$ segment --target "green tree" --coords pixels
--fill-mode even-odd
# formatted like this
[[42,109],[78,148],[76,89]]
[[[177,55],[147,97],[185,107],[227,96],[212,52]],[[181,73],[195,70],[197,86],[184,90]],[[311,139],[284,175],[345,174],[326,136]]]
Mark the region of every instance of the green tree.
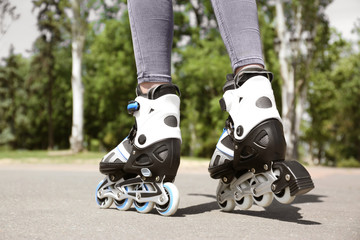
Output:
[[126,108],[128,101],[135,98],[136,78],[137,78],[128,15],[124,14],[121,20],[110,19],[104,21],[105,28],[99,33],[93,29],[89,34],[89,47],[84,57],[86,75],[84,76],[85,96],[85,128],[87,135],[87,142],[91,144],[99,140],[101,144],[107,148],[112,148],[127,136],[134,121],[133,117],[128,114]]
[[8,58],[3,58],[3,66],[0,67],[0,141],[0,145],[8,145],[13,148],[22,147],[20,139],[22,129],[26,124],[26,114],[25,116],[26,109],[25,72],[27,71],[28,67],[26,60],[19,55],[14,54],[14,49],[11,47]]
[[206,38],[198,41],[198,44],[189,46],[180,51],[182,59],[176,65],[176,70],[174,80],[180,87],[182,93],[181,98],[181,125],[183,142],[182,149],[183,155],[209,157],[213,151],[226,119],[226,114],[222,113],[218,102],[223,93],[222,88],[225,81],[225,77],[227,73],[231,73],[231,67],[229,58],[224,45],[218,32],[214,31]]
[[47,96],[46,101],[48,142],[48,149],[54,149],[54,134],[53,111],[53,95],[54,81],[56,77],[54,70],[55,68],[55,58],[54,54],[55,50],[63,40],[63,35],[65,28],[69,26],[65,20],[65,12],[66,2],[58,0],[54,0],[50,1],[46,0],[34,0],[33,2],[35,7],[39,9],[37,20],[37,24],[40,31],[40,36],[36,41],[37,53],[33,59],[32,64],[33,71],[32,73],[37,75],[30,78],[34,80],[41,79],[44,85],[43,94]]
[[355,53],[347,57],[341,59],[331,75],[331,77],[338,87],[335,93],[334,104],[337,111],[335,112],[333,117],[334,143],[332,146],[332,155],[338,160],[355,158],[360,164],[360,125],[359,127],[360,117],[359,103],[360,101],[360,63],[359,59],[360,55],[359,53]]

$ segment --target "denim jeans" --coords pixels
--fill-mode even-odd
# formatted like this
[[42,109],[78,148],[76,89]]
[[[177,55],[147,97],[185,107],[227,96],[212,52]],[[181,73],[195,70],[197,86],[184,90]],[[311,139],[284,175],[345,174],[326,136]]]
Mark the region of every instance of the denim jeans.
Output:
[[[173,11],[172,0],[128,0],[128,6],[134,51],[137,69],[138,83],[147,82],[171,82],[171,52],[173,36]],[[217,20],[221,36],[226,47],[230,58],[233,70],[239,67],[251,64],[257,64],[264,65],[258,20],[256,2],[255,0],[211,0]]]

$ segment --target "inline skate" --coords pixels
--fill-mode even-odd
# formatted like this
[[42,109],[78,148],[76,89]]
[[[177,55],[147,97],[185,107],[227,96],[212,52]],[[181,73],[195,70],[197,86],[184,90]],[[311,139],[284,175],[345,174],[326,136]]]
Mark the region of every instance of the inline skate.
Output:
[[96,201],[100,208],[109,208],[113,202],[119,210],[127,210],[133,205],[138,212],[142,213],[146,213],[150,211],[155,207],[158,212],[162,215],[167,216],[173,215],[177,210],[179,203],[179,193],[177,187],[172,183],[176,176],[180,161],[181,134],[179,126],[180,117],[179,113],[180,97],[179,99],[180,92],[177,86],[172,84],[164,84],[153,88],[146,94],[143,94],[138,86],[137,91],[137,96],[134,101],[130,101],[127,107],[128,112],[136,118],[135,124],[126,138],[103,158],[99,165],[100,172],[107,176],[98,185],[96,191]]
[[284,137],[281,119],[276,107],[271,82],[273,77],[272,73],[260,68],[248,68],[241,71],[235,76],[231,74],[227,75],[227,80],[223,89],[224,93],[223,97],[219,102],[223,111],[227,111],[229,115],[222,133],[217,144],[208,168],[211,178],[220,179],[216,192],[216,196],[219,207],[224,211],[232,211],[236,206],[243,210],[249,209],[255,203],[260,206],[265,207],[269,206],[275,197],[280,203],[287,204],[291,203],[297,195],[304,194],[314,188],[311,177],[305,168],[298,161],[285,161],[286,143]]

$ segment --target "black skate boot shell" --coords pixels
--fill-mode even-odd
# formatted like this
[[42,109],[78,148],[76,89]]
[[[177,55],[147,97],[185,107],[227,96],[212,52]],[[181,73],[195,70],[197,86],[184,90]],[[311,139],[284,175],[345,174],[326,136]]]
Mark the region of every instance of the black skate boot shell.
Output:
[[[265,206],[271,203],[272,195],[281,202],[290,203],[296,195],[304,194],[314,188],[311,177],[305,168],[296,161],[285,161],[286,143],[280,116],[276,108],[275,101],[271,88],[270,82],[273,78],[271,73],[265,70],[256,68],[248,68],[236,75],[228,75],[224,88],[224,96],[220,101],[221,109],[230,113],[226,122],[224,130],[218,142],[208,169],[211,177],[215,179],[220,179],[217,195],[218,203],[223,210],[230,211],[237,205],[242,209],[246,209],[252,205],[252,200],[248,200],[250,195],[257,204]],[[247,200],[247,204],[242,204],[243,199]],[[264,201],[258,200],[265,196]]]

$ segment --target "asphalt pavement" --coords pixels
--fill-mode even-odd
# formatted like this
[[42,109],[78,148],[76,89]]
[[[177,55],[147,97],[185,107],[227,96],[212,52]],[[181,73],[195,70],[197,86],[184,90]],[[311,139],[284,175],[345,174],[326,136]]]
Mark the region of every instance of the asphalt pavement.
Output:
[[103,177],[98,171],[97,165],[62,165],[0,164],[0,239],[144,239],[272,239],[360,239],[360,169],[340,169],[317,167],[308,168],[315,182],[315,189],[305,195],[297,197],[291,205],[283,205],[275,201],[267,209],[255,205],[247,211],[236,209],[230,213],[221,212],[215,200],[217,181],[210,178],[206,170],[206,164],[194,165],[183,163],[175,182],[180,192],[180,204],[177,213],[171,217],[160,216],[155,210],[147,214],[137,213],[133,207],[127,211],[119,211],[113,206],[108,209],[100,209],[95,202],[95,189],[98,183]]

